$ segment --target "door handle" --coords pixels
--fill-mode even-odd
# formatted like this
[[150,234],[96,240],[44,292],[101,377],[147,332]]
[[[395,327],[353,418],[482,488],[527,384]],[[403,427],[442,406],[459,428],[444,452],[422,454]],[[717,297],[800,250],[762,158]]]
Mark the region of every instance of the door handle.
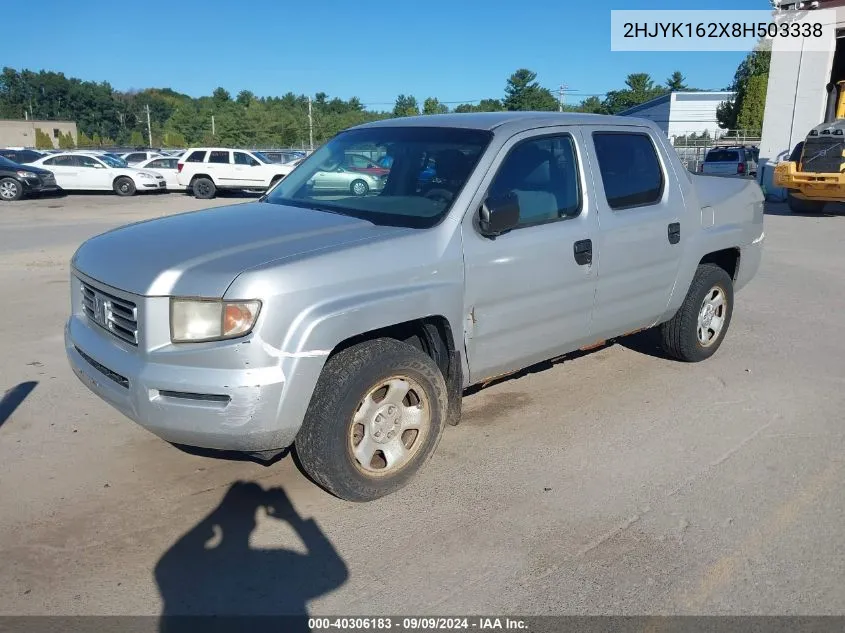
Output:
[[668,226],[668,239],[671,244],[675,244],[679,243],[680,239],[680,223],[670,223]]
[[592,243],[590,239],[576,241],[573,246],[574,256],[576,262],[580,265],[588,265],[592,263]]

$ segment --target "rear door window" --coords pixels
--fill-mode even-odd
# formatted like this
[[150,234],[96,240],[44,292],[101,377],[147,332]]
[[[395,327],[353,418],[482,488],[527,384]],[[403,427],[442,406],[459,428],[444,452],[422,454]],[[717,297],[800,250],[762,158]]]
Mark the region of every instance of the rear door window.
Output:
[[209,157],[208,162],[211,163],[230,164],[230,153],[227,151],[211,151]]
[[662,199],[664,188],[664,177],[656,149],[649,135],[644,133],[607,131],[593,133],[593,139],[606,198],[610,208],[616,210],[656,204]]
[[206,151],[202,150],[198,150],[193,152],[186,158],[185,162],[204,162]]

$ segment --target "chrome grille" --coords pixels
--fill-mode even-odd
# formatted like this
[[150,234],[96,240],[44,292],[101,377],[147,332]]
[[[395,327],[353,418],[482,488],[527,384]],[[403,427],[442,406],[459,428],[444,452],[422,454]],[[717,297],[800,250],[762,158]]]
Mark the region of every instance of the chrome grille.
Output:
[[132,345],[138,346],[138,338],[137,308],[135,303],[104,292],[81,281],[82,304],[83,310],[90,321],[106,330],[116,337]]

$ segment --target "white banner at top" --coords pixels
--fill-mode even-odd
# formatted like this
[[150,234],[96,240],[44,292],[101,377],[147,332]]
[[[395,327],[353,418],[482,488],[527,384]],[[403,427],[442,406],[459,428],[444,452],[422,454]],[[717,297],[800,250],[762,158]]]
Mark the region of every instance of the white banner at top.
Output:
[[837,13],[835,9],[814,9],[793,11],[740,10],[611,10],[611,51],[751,51],[756,49],[786,51],[831,51],[835,50]]

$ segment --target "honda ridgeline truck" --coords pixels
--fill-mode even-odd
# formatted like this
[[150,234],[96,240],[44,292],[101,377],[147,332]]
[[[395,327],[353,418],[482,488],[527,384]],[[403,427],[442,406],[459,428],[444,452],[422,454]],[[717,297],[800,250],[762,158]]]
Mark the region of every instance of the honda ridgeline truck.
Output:
[[[735,294],[757,274],[764,239],[762,190],[753,180],[690,174],[654,123],[634,118],[579,114],[501,112],[395,118],[354,127],[335,136],[257,201],[179,214],[121,227],[86,241],[72,257],[70,317],[65,332],[67,357],[82,383],[129,418],[171,443],[269,456],[292,447],[312,480],[342,499],[366,502],[402,488],[431,456],[446,425],[459,423],[463,389],[536,363],[647,328],[658,328],[667,353],[684,362],[702,361],[716,353],[731,323]],[[381,189],[359,196],[340,183],[337,190],[313,187],[314,174],[344,174],[349,153],[389,159],[390,170]]]

